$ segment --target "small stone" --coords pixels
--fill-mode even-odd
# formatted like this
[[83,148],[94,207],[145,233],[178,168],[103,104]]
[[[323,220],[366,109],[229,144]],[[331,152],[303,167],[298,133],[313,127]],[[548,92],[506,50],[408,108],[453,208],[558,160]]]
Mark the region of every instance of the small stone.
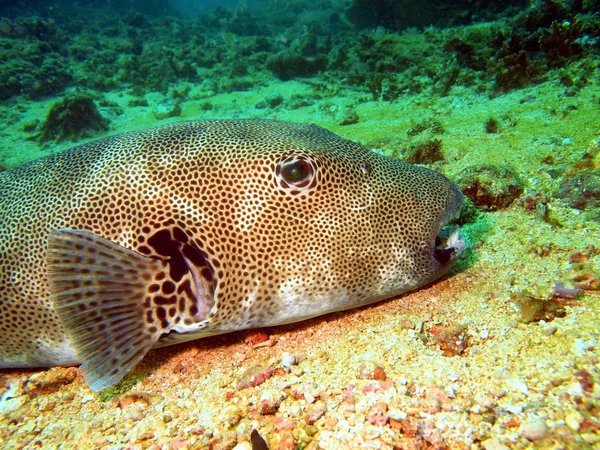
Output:
[[395,409],[391,409],[388,413],[389,418],[398,422],[406,419],[408,416],[406,413],[400,410]]
[[326,413],[327,409],[326,405],[320,401],[314,404],[309,406],[306,410],[307,413],[305,418],[307,425],[312,425]]
[[387,377],[384,370],[378,365],[372,361],[364,361],[361,365],[359,371],[361,378],[371,380],[385,381]]
[[581,433],[581,437],[586,443],[591,444],[596,444],[600,442],[600,434],[594,433]]
[[262,395],[259,401],[258,406],[258,412],[263,415],[275,414],[279,408],[282,401],[286,398],[286,394],[282,391],[270,390],[266,390]]
[[75,379],[77,375],[77,368],[73,367],[66,368],[60,367],[56,367],[47,371],[34,374],[29,379],[25,387],[25,393],[32,394],[46,394],[55,392],[65,385],[72,383]]
[[308,425],[305,430],[306,434],[310,436],[314,436],[318,431],[318,428],[313,425]]
[[341,116],[339,124],[342,125],[349,125],[357,123],[359,121],[359,117],[357,113],[354,109],[350,108],[344,110]]
[[543,334],[546,336],[550,336],[555,334],[558,329],[559,328],[555,325],[550,325],[544,329]]
[[19,409],[26,403],[29,398],[30,397],[26,395],[17,397],[4,399],[0,402],[0,414],[7,414],[11,412]]
[[530,421],[526,422],[521,425],[521,435],[531,441],[539,440],[545,437],[548,433],[548,429],[545,423],[542,419],[535,419]]
[[568,427],[572,430],[574,431],[578,431],[583,421],[583,417],[579,412],[575,411],[568,414],[565,418],[565,422]]
[[370,409],[367,415],[368,421],[373,425],[384,426],[387,424],[389,417],[387,413],[388,407],[387,403],[383,402],[378,402]]
[[274,108],[282,103],[284,99],[283,98],[280,94],[276,93],[271,93],[266,96],[264,100],[268,105],[269,107]]
[[41,397],[39,401],[39,405],[38,407],[39,411],[47,412],[48,411],[52,411],[55,407],[56,403],[52,400],[48,398],[44,397]]
[[255,387],[265,382],[269,378],[273,375],[274,369],[271,367],[253,366],[248,369],[238,378],[238,382],[236,387],[237,391],[251,387]]
[[482,442],[482,445],[485,450],[510,450],[510,447],[509,447],[501,442],[498,438],[492,438]]

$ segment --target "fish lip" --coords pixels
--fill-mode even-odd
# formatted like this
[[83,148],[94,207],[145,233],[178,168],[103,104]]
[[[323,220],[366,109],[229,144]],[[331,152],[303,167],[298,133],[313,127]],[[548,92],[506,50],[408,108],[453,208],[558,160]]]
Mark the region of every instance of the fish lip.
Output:
[[455,189],[454,196],[451,207],[447,210],[445,216],[440,224],[436,234],[433,240],[433,258],[443,267],[450,267],[460,256],[466,248],[466,243],[460,232],[460,227],[457,225],[448,225],[449,222],[459,214],[462,207],[464,196],[458,189]]
[[457,260],[466,248],[466,243],[460,233],[460,227],[453,225],[448,225],[442,227],[437,235],[436,235],[433,247],[433,258],[443,267],[449,266]]

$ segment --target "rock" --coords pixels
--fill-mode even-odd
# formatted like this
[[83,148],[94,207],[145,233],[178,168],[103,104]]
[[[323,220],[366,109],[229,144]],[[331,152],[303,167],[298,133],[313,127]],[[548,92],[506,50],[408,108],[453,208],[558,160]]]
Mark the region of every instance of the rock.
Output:
[[98,132],[108,130],[109,120],[101,116],[93,100],[90,96],[82,95],[76,96],[68,96],[59,101],[54,103],[47,115],[38,138],[41,143],[52,141],[60,142],[66,140],[76,141],[88,137],[92,136]]
[[273,375],[274,369],[271,367],[253,366],[248,369],[238,378],[238,382],[236,388],[238,390],[240,390],[251,387],[255,387],[263,383]]
[[155,107],[153,111],[155,118],[160,120],[173,117],[178,117],[182,114],[182,109],[179,103],[171,99],[166,99],[158,103]]
[[271,56],[267,59],[266,68],[274,74],[280,79],[284,81],[290,80],[299,77],[308,77],[326,69],[328,62],[326,56],[320,56],[308,58],[291,51],[284,51]]
[[15,398],[4,398],[4,396],[0,402],[0,414],[7,414],[17,410],[24,406],[29,398],[27,395],[23,395]]
[[478,207],[485,210],[492,211],[500,210],[508,207],[524,192],[524,187],[518,176],[511,170],[505,167],[489,165],[483,166],[472,166],[467,168],[458,183],[465,195]]
[[388,407],[387,403],[383,402],[378,402],[370,409],[367,415],[367,419],[372,425],[385,426],[390,418],[387,413]]
[[270,108],[274,108],[279,105],[283,103],[283,98],[280,94],[276,93],[271,93],[267,95],[266,95],[264,100],[268,105]]
[[387,377],[385,371],[378,365],[372,361],[366,361],[362,362],[359,370],[359,374],[361,378],[371,380],[385,381]]
[[583,417],[579,412],[575,411],[568,414],[565,418],[565,422],[568,427],[572,430],[574,431],[578,431],[583,421]]
[[339,122],[339,124],[343,126],[357,123],[359,121],[359,117],[356,111],[352,108],[346,108],[342,113]]
[[305,418],[307,425],[312,425],[326,413],[327,409],[326,405],[320,401],[316,403],[309,406],[306,410],[306,414]]
[[545,423],[542,419],[534,419],[529,421],[522,424],[520,430],[522,436],[531,441],[539,440],[545,437],[548,433],[548,429]]
[[73,367],[66,368],[60,367],[54,367],[47,371],[34,374],[29,379],[25,387],[25,392],[32,395],[47,394],[55,392],[65,385],[72,383],[75,379],[77,375],[77,368]]

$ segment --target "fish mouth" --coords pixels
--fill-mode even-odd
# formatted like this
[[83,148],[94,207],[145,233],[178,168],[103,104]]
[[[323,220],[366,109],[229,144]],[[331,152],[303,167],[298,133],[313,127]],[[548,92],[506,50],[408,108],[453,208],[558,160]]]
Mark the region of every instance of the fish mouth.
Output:
[[438,263],[443,267],[448,267],[458,259],[466,247],[466,243],[460,233],[459,227],[455,225],[447,225],[442,228],[435,238],[433,252],[433,256]]

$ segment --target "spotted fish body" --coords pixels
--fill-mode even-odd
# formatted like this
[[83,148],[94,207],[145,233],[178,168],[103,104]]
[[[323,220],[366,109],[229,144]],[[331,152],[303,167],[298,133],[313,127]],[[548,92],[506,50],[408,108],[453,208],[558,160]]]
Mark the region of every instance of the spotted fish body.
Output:
[[223,121],[186,122],[117,136],[87,144],[0,173],[0,367],[35,367],[81,363],[92,390],[99,391],[119,381],[151,348],[229,331],[294,322],[329,312],[371,303],[420,287],[444,273],[465,247],[456,233],[442,246],[437,235],[462,205],[462,195],[455,185],[434,171],[384,157],[314,125],[258,120]]

